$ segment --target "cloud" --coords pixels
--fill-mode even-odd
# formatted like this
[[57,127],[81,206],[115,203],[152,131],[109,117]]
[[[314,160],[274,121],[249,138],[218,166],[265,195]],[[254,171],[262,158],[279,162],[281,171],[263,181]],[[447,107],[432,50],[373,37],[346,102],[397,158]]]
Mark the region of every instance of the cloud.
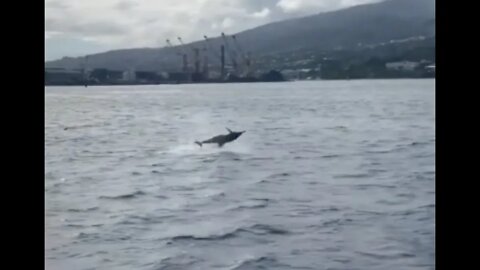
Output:
[[289,12],[298,10],[301,6],[302,2],[301,0],[280,0],[277,4],[277,6],[281,8],[284,12]]
[[[310,14],[354,4],[366,2],[370,0],[144,0],[140,1],[126,0],[45,0],[45,39],[68,37],[71,45],[74,40],[87,41],[102,48],[160,47],[165,45],[165,39],[169,38],[176,41],[176,36],[181,36],[185,42],[201,40],[204,34],[210,37],[218,36],[224,30],[229,33],[235,33],[270,22]],[[54,49],[47,43],[47,52]]]
[[315,13],[330,11],[356,5],[375,2],[379,2],[381,0],[279,0],[276,5],[279,8],[285,13],[304,13],[310,10],[315,10]]
[[264,8],[260,11],[256,12],[252,14],[252,17],[257,18],[263,18],[268,17],[270,13],[270,9],[268,8]]
[[234,20],[230,18],[226,18],[222,21],[221,25],[223,29],[227,29],[232,27],[234,24]]
[[89,36],[93,37],[98,36],[108,36],[121,35],[125,33],[127,27],[121,25],[115,22],[110,21],[106,20],[100,20],[88,22],[89,21],[82,21],[75,23],[67,24],[63,24],[62,21],[53,19],[47,19],[45,22],[45,29],[50,33],[74,33],[80,36]]
[[45,6],[46,8],[55,9],[64,9],[68,8],[69,5],[63,1],[61,0],[52,0],[50,1],[46,1]]
[[50,32],[45,32],[45,40],[55,38],[53,37],[60,35],[58,34],[62,34],[61,33],[53,31],[48,31]]
[[122,0],[124,1],[120,1],[114,5],[114,8],[121,11],[127,11],[132,9],[139,5],[138,4],[137,2]]

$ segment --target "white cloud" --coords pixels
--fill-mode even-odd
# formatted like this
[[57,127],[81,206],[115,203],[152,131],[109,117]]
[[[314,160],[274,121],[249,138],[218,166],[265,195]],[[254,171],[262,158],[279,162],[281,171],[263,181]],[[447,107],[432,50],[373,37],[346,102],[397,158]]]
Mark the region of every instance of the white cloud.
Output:
[[[219,25],[223,28],[235,31],[244,30],[234,23],[239,19],[247,18],[250,14],[241,6],[241,1],[213,0],[146,0],[134,3],[126,0],[84,0],[80,1],[70,0],[46,0],[45,14],[46,18],[45,27],[46,37],[55,32],[81,38],[87,36],[102,44],[121,45],[128,47],[133,43],[148,46],[161,46],[165,44],[155,44],[159,37],[167,38],[167,35],[182,36],[186,42],[201,39],[204,33],[214,37],[220,35],[210,27],[213,23]],[[246,27],[251,27],[247,23]]]
[[270,9],[268,8],[263,8],[261,11],[253,13],[252,16],[256,18],[263,18],[268,17],[270,13]]
[[284,12],[290,12],[298,10],[301,6],[302,2],[301,0],[280,0],[277,4],[277,6],[281,8]]
[[45,39],[50,39],[61,34],[61,33],[53,31],[49,31],[51,32],[45,32]]
[[115,3],[115,8],[119,10],[126,10],[124,11],[130,10],[138,6],[138,3],[133,1],[124,0],[120,0],[116,5]]
[[351,6],[362,4],[383,1],[381,0],[279,0],[276,5],[279,8],[286,13],[303,13],[309,11],[316,11],[313,13],[316,13],[344,8]]
[[370,3],[380,2],[383,0],[341,0],[341,5],[342,7],[346,7],[356,5],[358,5]]
[[234,24],[234,20],[230,18],[226,18],[222,21],[221,25],[223,29],[227,29],[232,27]]

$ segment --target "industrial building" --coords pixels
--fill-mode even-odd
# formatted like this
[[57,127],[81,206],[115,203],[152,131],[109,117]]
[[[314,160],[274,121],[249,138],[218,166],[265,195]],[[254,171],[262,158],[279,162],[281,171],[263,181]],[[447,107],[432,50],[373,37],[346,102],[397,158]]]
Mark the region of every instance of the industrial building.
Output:
[[81,70],[68,69],[58,68],[45,68],[45,83],[52,85],[75,85],[82,84],[84,80],[84,72]]

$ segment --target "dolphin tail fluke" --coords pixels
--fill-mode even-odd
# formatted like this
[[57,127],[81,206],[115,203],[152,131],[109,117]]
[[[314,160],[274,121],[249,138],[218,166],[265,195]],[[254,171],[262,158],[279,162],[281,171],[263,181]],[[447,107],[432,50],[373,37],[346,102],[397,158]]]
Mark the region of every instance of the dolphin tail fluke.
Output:
[[202,143],[198,141],[195,141],[195,143],[199,145],[201,147],[202,147]]

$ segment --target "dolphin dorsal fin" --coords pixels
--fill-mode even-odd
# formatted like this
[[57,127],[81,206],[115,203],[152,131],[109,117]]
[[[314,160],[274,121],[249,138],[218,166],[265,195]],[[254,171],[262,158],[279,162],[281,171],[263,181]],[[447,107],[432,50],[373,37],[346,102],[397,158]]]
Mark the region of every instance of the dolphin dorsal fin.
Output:
[[228,132],[229,130],[229,133],[233,133],[227,126],[226,128]]

